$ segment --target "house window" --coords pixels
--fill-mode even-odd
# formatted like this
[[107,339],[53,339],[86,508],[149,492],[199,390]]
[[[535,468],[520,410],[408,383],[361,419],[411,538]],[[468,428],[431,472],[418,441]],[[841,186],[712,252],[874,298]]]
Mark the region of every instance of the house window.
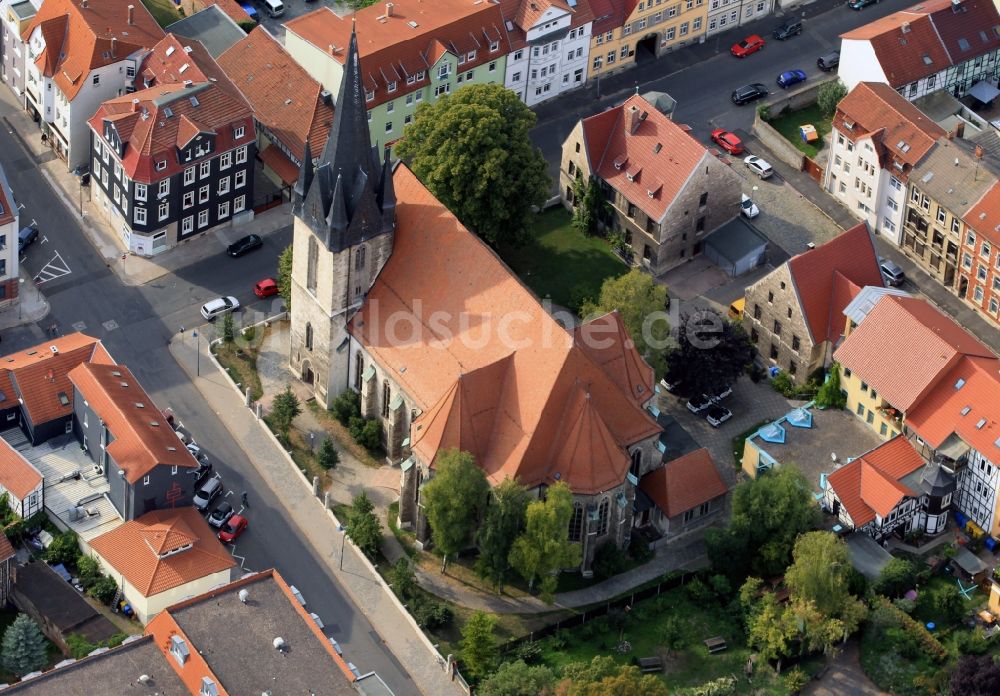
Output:
[[234,188],[241,188],[245,185],[246,181],[246,170],[238,170],[234,175]]
[[793,335],[792,340],[792,350],[798,352],[800,349],[800,340],[798,336]]
[[360,270],[364,268],[366,259],[366,246],[361,246],[356,250],[355,257],[355,270]]
[[169,212],[169,202],[165,201],[159,203],[158,214],[159,221],[163,221],[168,218]]
[[382,392],[382,406],[381,413],[383,418],[388,418],[390,410],[391,388],[388,380],[384,380]]
[[199,203],[204,203],[208,201],[210,192],[210,185],[205,185],[200,188],[198,197]]
[[176,475],[178,470],[178,466],[176,465],[172,465],[171,469],[171,473],[172,475]]
[[778,349],[776,344],[772,343],[770,350],[770,358],[773,360],[777,360],[778,356]]
[[134,209],[133,214],[135,224],[145,225],[147,221],[147,217],[146,208],[139,207]]
[[221,195],[228,193],[230,189],[230,176],[225,176],[227,177],[220,178],[218,182],[218,194]]
[[386,103],[386,112],[391,114],[394,110],[394,101],[391,101]]
[[182,234],[187,234],[192,232],[194,227],[194,220],[193,216],[186,216],[182,221],[182,228],[181,230]]
[[769,291],[768,294],[768,298],[767,300],[769,304],[773,303],[774,298],[774,294],[773,291]]
[[761,319],[762,313],[761,307],[757,304],[754,305],[753,315],[754,319],[759,320]]
[[578,504],[574,505],[573,514],[570,521],[568,535],[569,541],[580,541],[582,537],[582,533],[584,514],[584,510],[582,506]]
[[189,185],[195,183],[195,167],[191,166],[184,170],[183,181],[184,185]]
[[305,346],[307,350],[312,351],[313,347],[313,329],[311,323],[307,323],[305,330]]
[[237,126],[234,130],[234,139],[238,140],[244,137],[245,131],[244,126]]
[[598,536],[606,534],[609,526],[609,509],[610,505],[608,497],[602,500],[599,506],[598,513],[598,527],[597,532]]
[[311,293],[315,294],[317,283],[318,251],[318,244],[315,237],[310,236],[308,243],[307,276],[307,288]]
[[220,157],[220,169],[226,169],[230,167],[232,163],[232,152],[224,152]]
[[187,209],[193,206],[194,202],[194,191],[184,192],[182,204],[183,209]]
[[636,448],[631,454],[631,458],[630,473],[634,476],[638,477],[641,469],[642,455],[642,451],[640,448]]
[[158,197],[166,196],[169,192],[170,179],[164,179],[159,182],[158,187]]
[[207,161],[200,164],[199,171],[199,178],[202,179],[208,178],[210,174],[210,161]]
[[239,164],[246,163],[247,157],[248,148],[244,145],[236,150],[236,163]]
[[227,201],[219,204],[218,209],[218,219],[221,220],[227,218],[229,215],[229,202]]
[[150,476],[146,474],[143,478],[143,485],[149,485],[150,481]]
[[96,73],[93,77],[93,85],[96,86],[100,84],[100,75]]
[[782,328],[780,321],[776,320],[775,319],[773,327],[773,331],[775,334],[780,336]]
[[360,390],[362,385],[362,377],[364,370],[364,360],[362,352],[360,350],[356,352],[355,375],[354,385],[355,389]]
[[209,222],[209,210],[205,209],[198,212],[198,227],[201,228],[207,227]]
[[385,125],[385,132],[387,133],[391,133],[393,129],[393,125],[392,121],[387,121]]
[[236,197],[233,201],[233,213],[234,215],[241,212],[245,209],[245,202],[246,198],[244,194]]

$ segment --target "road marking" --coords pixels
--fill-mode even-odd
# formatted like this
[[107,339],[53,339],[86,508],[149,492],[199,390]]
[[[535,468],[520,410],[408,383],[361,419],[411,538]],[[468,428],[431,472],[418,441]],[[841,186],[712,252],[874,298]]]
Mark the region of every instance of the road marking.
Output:
[[225,493],[224,497],[228,497],[233,494],[233,491],[231,490]]
[[34,278],[36,285],[40,285],[44,283],[70,274],[71,271],[68,265],[57,251],[53,257],[41,270]]
[[120,327],[114,319],[103,322],[102,325],[107,331],[112,331]]
[[79,321],[81,322],[76,322],[72,324],[72,326],[76,332],[85,332],[87,327],[85,322]]
[[235,553],[236,545],[234,544],[231,549],[231,554],[234,558],[239,560],[240,564],[240,568],[247,573],[252,573],[255,572],[244,567],[246,561],[245,556],[240,556]]
[[43,236],[41,240],[40,239],[40,244],[44,244],[48,242],[47,236]]

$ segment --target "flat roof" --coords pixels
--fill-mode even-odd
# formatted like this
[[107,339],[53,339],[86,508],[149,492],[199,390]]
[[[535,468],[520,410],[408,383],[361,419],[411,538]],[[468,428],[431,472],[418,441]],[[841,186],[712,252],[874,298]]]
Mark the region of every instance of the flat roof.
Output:
[[767,246],[768,242],[755,228],[740,217],[735,217],[710,234],[705,240],[706,244],[710,244],[723,256],[731,262],[739,261],[752,252]]
[[204,9],[176,22],[166,27],[165,31],[187,38],[200,41],[213,58],[217,58],[236,43],[246,37],[246,33],[240,28],[238,24],[217,5],[210,5]]
[[892,558],[891,554],[868,535],[862,532],[854,532],[847,537],[846,541],[852,566],[871,581],[878,578],[882,570]]
[[54,626],[64,634],[79,633],[94,644],[108,639],[119,632],[116,626],[92,607],[76,590],[45,563],[40,560],[17,567],[17,592],[27,598],[36,609]]

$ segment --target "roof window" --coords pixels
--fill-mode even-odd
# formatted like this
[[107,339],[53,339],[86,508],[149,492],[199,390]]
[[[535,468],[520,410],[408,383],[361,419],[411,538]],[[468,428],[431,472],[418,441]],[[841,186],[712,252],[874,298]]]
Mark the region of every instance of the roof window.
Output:
[[959,389],[964,386],[965,382],[964,378],[959,378],[954,385],[955,390]]
[[982,418],[977,422],[976,427],[977,430],[981,430],[986,424],[987,423],[987,419],[986,418]]
[[965,416],[969,414],[971,410],[971,406],[966,405],[960,412],[961,416]]
[[65,392],[59,392],[58,398],[62,406],[68,406],[70,403],[68,396]]

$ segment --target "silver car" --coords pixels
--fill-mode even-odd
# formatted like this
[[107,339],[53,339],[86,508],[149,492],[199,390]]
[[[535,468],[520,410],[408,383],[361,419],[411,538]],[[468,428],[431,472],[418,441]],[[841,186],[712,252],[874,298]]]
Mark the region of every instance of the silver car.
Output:
[[905,272],[896,264],[890,260],[882,260],[880,264],[880,270],[886,284],[893,287],[901,285],[905,279]]
[[240,306],[238,299],[232,296],[227,296],[211,300],[203,305],[200,310],[203,317],[209,321],[213,321],[219,316],[238,310]]
[[745,157],[744,162],[748,168],[761,179],[767,179],[773,175],[773,168],[768,162],[759,157],[752,155]]

